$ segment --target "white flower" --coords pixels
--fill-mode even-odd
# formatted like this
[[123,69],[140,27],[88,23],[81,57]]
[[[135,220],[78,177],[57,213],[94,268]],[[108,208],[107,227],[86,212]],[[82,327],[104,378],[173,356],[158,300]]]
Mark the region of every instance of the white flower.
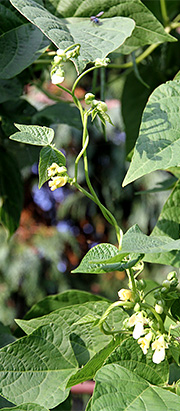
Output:
[[123,301],[128,301],[128,300],[132,301],[132,291],[128,289],[120,289],[118,292],[119,299]]
[[153,362],[157,364],[158,364],[164,360],[165,358],[165,349],[168,348],[168,344],[165,342],[164,337],[162,334],[161,336],[152,343],[152,350],[155,350],[153,356]]
[[143,334],[144,336],[144,325],[147,324],[148,324],[148,319],[144,317],[142,312],[140,312],[133,314],[129,319],[129,325],[130,327],[134,326],[133,334],[133,338],[135,339],[139,339]]
[[144,336],[145,337],[139,338],[138,343],[140,346],[140,347],[145,355],[146,355],[150,345],[150,342],[152,338],[152,334],[150,331],[149,333]]
[[53,84],[59,84],[63,82],[64,80],[64,71],[60,68],[58,69],[53,73],[51,75],[51,80]]

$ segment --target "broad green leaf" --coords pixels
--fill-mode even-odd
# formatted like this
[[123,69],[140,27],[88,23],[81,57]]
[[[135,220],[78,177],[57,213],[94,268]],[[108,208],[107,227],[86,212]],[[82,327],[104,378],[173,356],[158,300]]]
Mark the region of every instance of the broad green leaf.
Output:
[[33,125],[34,126],[29,125],[25,125],[15,124],[15,125],[20,131],[10,136],[10,139],[24,143],[40,146],[45,146],[51,143],[54,137],[54,131],[52,128],[44,127]]
[[9,0],[1,0],[0,7],[0,19],[1,23],[0,30],[0,35],[21,25],[24,23],[24,19],[22,16],[18,15],[17,16],[17,12],[10,3]]
[[17,406],[10,408],[4,408],[0,411],[48,411],[48,409],[40,405],[31,403],[26,403],[28,404],[20,404],[20,405],[16,407]]
[[149,88],[145,87],[137,78],[134,72],[130,73],[126,78],[123,90],[122,99],[122,111],[123,119],[125,124],[126,140],[126,154],[129,154],[134,147],[135,143],[137,139],[140,125],[141,121],[142,113],[147,102],[149,96],[156,87],[161,83],[160,76],[153,66],[154,65],[149,65],[140,67],[139,70],[141,77],[147,81]]
[[[156,43],[162,43],[168,41],[177,41],[174,37],[170,36],[165,32],[164,28],[152,13],[145,6],[140,0],[123,0],[119,1],[109,0],[108,2],[105,0],[101,0],[101,4],[99,1],[87,0],[82,0],[78,3],[77,8],[74,14],[76,16],[87,16],[96,15],[100,10],[104,10],[104,14],[102,20],[107,17],[120,16],[129,17],[133,19],[136,24],[135,28],[131,37],[125,41],[120,50],[121,53],[128,54],[134,50],[145,45]],[[72,8],[72,0],[68,5],[70,10],[70,4]],[[65,14],[63,13],[63,4],[61,7],[61,13]],[[59,12],[59,3],[58,1],[57,6]],[[65,11],[66,15],[67,17],[67,11]]]
[[80,272],[90,273],[94,273],[98,274],[103,273],[114,270],[121,270],[123,267],[123,262],[122,260],[126,255],[131,254],[131,260],[127,263],[124,264],[124,268],[128,266],[133,266],[140,259],[142,259],[144,253],[145,254],[164,253],[168,251],[175,250],[180,250],[180,240],[174,240],[170,237],[161,235],[157,236],[148,236],[143,233],[137,225],[131,227],[123,237],[121,250],[119,251],[117,248],[110,244],[100,244],[92,248],[85,256],[82,260],[80,264],[76,269],[71,272],[75,273]]
[[[89,324],[77,324],[78,320],[87,315],[93,316],[96,318],[101,317],[110,305],[107,301],[94,301],[78,305],[74,305],[54,311],[48,315],[27,321],[23,320],[16,320],[16,323],[22,328],[24,332],[28,334],[40,326],[52,323],[57,325],[60,329],[63,328],[64,334],[66,331],[67,339],[70,338],[72,346],[80,367],[84,364],[111,341],[112,337],[111,335],[106,335],[101,332],[98,326],[94,326]],[[124,319],[127,317],[127,313],[119,307],[115,307],[108,316],[106,321],[109,327],[115,331],[119,332],[122,328]]]
[[66,159],[63,153],[61,152],[57,149],[49,145],[42,148],[40,152],[39,169],[39,188],[41,188],[44,183],[49,179],[48,173],[46,169],[52,165],[52,163],[57,163],[60,167],[61,165],[65,166],[66,164]]
[[15,337],[11,334],[10,329],[6,326],[4,326],[0,321],[0,348],[1,348],[6,345],[10,343],[15,341]]
[[180,122],[179,118],[180,110],[180,81],[173,80],[161,85],[151,95],[143,113],[140,130],[131,164],[123,182],[123,186],[128,184],[144,175],[156,170],[163,169],[167,169],[171,167],[180,165],[179,152],[180,130]]
[[169,376],[169,364],[166,358],[162,363],[158,364],[153,363],[152,358],[153,353],[150,348],[145,356],[137,342],[131,337],[123,341],[121,345],[115,349],[104,364],[117,363],[127,369],[135,372],[136,374],[145,379],[149,382],[156,385],[162,385],[167,384]]
[[10,101],[17,99],[21,95],[23,90],[23,86],[19,80],[18,78],[14,78],[10,80],[8,80],[0,79],[0,103],[3,103],[9,100],[12,100]]
[[96,25],[91,22],[88,15],[87,18],[75,17],[63,19],[58,18],[52,14],[46,9],[32,0],[11,0],[11,2],[21,13],[44,33],[58,48],[64,49],[78,42],[81,46],[80,53],[77,64],[75,64],[81,72],[89,62],[93,62],[97,58],[105,58],[108,54],[122,45],[126,38],[130,36],[135,26],[134,20],[122,17],[116,17],[103,20],[102,25]]
[[10,236],[15,232],[18,227],[19,223],[20,215],[22,209],[23,201],[23,188],[22,184],[21,177],[18,167],[14,158],[2,147],[0,147],[0,221],[7,230]]
[[44,125],[49,126],[54,123],[57,124],[61,123],[62,124],[67,124],[72,127],[74,127],[78,129],[82,129],[82,124],[80,119],[80,115],[78,109],[67,102],[62,101],[55,104],[54,104],[39,111],[32,117],[32,122],[35,124]]
[[121,336],[122,337],[118,336],[116,338],[112,339],[112,341],[105,347],[101,350],[93,357],[88,361],[84,367],[78,370],[76,374],[75,374],[71,377],[70,378],[67,385],[67,388],[78,384],[84,382],[84,381],[93,379],[95,374],[103,365],[108,356],[112,353],[117,346],[121,344],[121,343],[125,337]]
[[[180,212],[179,214],[180,192],[180,179],[176,184],[172,192],[166,202],[162,210],[158,220],[153,231],[152,232],[152,236],[161,236],[161,238],[171,238],[174,240],[178,240],[179,238]],[[169,252],[154,254],[153,256],[149,255],[144,257],[144,260],[150,262],[158,263],[162,264],[171,265],[175,267],[180,267],[180,250],[174,250]]]
[[100,301],[106,301],[110,303],[110,301],[109,301],[103,297],[89,293],[85,291],[77,290],[69,290],[60,294],[47,296],[42,300],[33,306],[32,307],[27,313],[23,319],[27,320],[45,315],[50,313],[51,312],[61,308],[65,308],[69,306],[77,305],[78,304],[82,304],[86,302],[95,301],[93,302]]
[[64,401],[68,394],[68,390],[65,390],[66,382],[69,378],[77,369],[77,363],[69,340],[65,331],[65,327],[60,328],[55,324],[51,324],[34,331],[30,336],[26,336],[0,350],[0,394],[17,405],[23,403],[32,402],[48,408],[53,407]]
[[[80,264],[76,269],[71,272],[74,273],[94,273],[98,274],[103,273],[108,272],[104,270],[103,265],[103,264],[99,263],[101,262],[97,263],[98,259],[99,261],[113,257],[117,255],[118,253],[118,249],[114,246],[110,244],[100,244],[96,246],[92,248],[91,248],[82,260]],[[92,263],[95,259],[96,263]]]
[[48,47],[49,41],[42,33],[38,28],[30,24],[25,24],[15,28],[5,33],[0,36],[0,78],[5,79],[9,79],[15,76],[21,72],[35,61],[43,52]]
[[98,371],[95,378],[96,382],[95,389],[92,398],[91,411],[102,411],[103,409],[107,411],[124,411],[128,410],[137,411],[178,411],[180,400],[178,396],[162,388],[150,384],[145,380],[137,375],[133,372],[126,369],[117,364],[111,364],[103,367]]

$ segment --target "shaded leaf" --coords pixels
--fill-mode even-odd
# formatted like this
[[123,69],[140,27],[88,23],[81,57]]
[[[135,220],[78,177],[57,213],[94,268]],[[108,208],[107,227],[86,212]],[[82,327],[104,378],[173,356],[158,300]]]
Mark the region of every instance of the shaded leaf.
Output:
[[0,373],[1,377],[0,390],[1,394],[11,401],[16,403],[17,405],[29,401],[45,407],[54,407],[64,400],[68,394],[68,390],[64,391],[66,382],[70,375],[75,372],[77,368],[77,364],[70,342],[64,329],[59,327],[55,324],[51,324],[34,331],[30,336],[23,337],[14,343],[1,349],[0,352]]
[[43,52],[47,48],[49,44],[49,40],[45,37],[39,29],[31,24],[24,24],[19,26],[0,36],[0,78],[5,79],[9,79],[15,76],[21,72],[35,61]]
[[87,291],[75,290],[69,290],[60,294],[47,296],[42,300],[33,306],[32,307],[27,313],[24,318],[26,320],[42,316],[50,313],[51,312],[61,308],[66,308],[66,307],[78,304],[82,304],[86,302],[94,301],[106,301],[110,303],[106,298],[86,292]]
[[36,126],[36,125],[30,126],[32,125],[25,125],[15,124],[15,125],[20,131],[10,136],[10,139],[24,143],[41,146],[45,146],[51,143],[54,137],[54,131],[52,128]]
[[[179,211],[180,195],[180,179],[176,184],[172,192],[166,202],[162,210],[158,220],[152,232],[152,236],[161,236],[161,238],[172,238],[174,241],[179,239],[180,215]],[[173,250],[173,251],[161,253],[145,256],[144,259],[145,261],[158,263],[163,264],[171,265],[175,267],[180,267],[180,250]]]
[[118,410],[124,411],[128,409],[135,411],[152,411],[152,403],[153,405],[153,410],[164,411],[177,411],[179,407],[179,396],[159,387],[150,384],[145,380],[140,377],[133,372],[126,369],[117,364],[111,364],[105,366],[98,371],[95,378],[96,382],[95,389],[92,398],[91,411],[102,411],[103,408],[107,411],[117,411],[117,403],[118,405]]
[[14,79],[8,80],[0,79],[0,103],[3,103],[9,100],[11,100],[11,101],[16,99],[21,95],[23,90],[23,86],[20,81],[16,78],[12,78]]
[[40,152],[39,169],[39,188],[41,188],[44,183],[50,179],[50,177],[48,175],[47,168],[51,166],[53,162],[54,163],[57,163],[60,167],[61,165],[65,166],[66,164],[66,159],[62,152],[61,152],[57,149],[48,145],[49,146],[45,146]]
[[128,171],[123,182],[123,186],[128,184],[144,175],[156,170],[163,169],[167,169],[171,167],[180,165],[179,152],[180,130],[179,124],[180,102],[180,81],[170,81],[158,87],[151,95],[143,113],[139,136],[136,143],[133,157]]
[[81,45],[80,54],[75,65],[77,65],[79,71],[82,71],[89,62],[93,62],[97,58],[105,58],[108,54],[122,45],[126,38],[130,36],[135,26],[134,20],[122,17],[116,17],[104,20],[101,25],[96,25],[91,22],[88,15],[88,19],[75,17],[63,19],[58,18],[52,14],[46,9],[32,0],[11,0],[11,2],[22,14],[42,31],[58,48],[65,49],[71,45],[78,43]]
[[1,348],[6,345],[10,343],[15,341],[15,337],[11,334],[10,329],[6,326],[4,326],[0,321],[0,348]]
[[62,124],[67,124],[72,127],[75,127],[79,129],[82,129],[82,124],[80,118],[79,110],[74,106],[66,102],[62,101],[60,103],[54,104],[39,111],[32,117],[32,122],[35,124],[44,125],[49,126],[54,123],[57,124],[61,123]]
[[22,209],[23,201],[23,188],[22,184],[21,177],[18,167],[14,158],[2,147],[0,147],[0,221],[7,230],[10,236],[15,232],[18,227],[19,223],[20,215]]

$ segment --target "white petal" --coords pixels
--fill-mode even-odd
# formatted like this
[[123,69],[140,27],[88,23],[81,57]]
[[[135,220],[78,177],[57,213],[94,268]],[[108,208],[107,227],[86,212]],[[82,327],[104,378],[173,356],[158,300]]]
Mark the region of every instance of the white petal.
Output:
[[135,325],[133,333],[133,338],[135,339],[139,339],[144,333],[143,323],[139,322]]
[[164,360],[165,358],[165,350],[166,349],[162,348],[159,350],[155,350],[154,354],[153,355],[153,362],[157,364],[158,364]]

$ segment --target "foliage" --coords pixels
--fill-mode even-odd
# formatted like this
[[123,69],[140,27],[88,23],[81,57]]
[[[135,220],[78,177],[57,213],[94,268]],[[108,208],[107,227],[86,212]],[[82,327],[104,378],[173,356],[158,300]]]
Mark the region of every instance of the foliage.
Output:
[[[1,327],[0,371],[1,375],[0,392],[2,396],[1,409],[26,411],[38,409],[47,411],[63,404],[68,399],[71,387],[88,379],[94,379],[96,383],[94,392],[86,410],[152,410],[152,402],[158,410],[170,409],[174,411],[179,410],[179,360],[180,354],[179,335],[179,298],[177,271],[170,271],[163,283],[149,289],[143,278],[137,279],[144,269],[144,261],[157,262],[179,267],[179,253],[180,249],[178,204],[179,200],[179,95],[180,85],[178,60],[173,57],[178,55],[180,26],[177,3],[173,1],[171,6],[164,0],[150,2],[137,0],[107,1],[70,1],[66,4],[58,1],[28,0],[2,0],[0,8],[2,23],[0,36],[1,52],[1,69],[0,86],[2,90],[0,109],[1,120],[0,139],[1,172],[0,177],[0,219],[10,238],[17,228],[22,207],[22,186],[20,170],[27,147],[33,155],[24,163],[29,166],[39,157],[39,188],[47,182],[52,191],[69,184],[70,188],[92,201],[100,210],[104,218],[113,227],[116,237],[116,244],[102,243],[91,248],[73,273],[103,274],[113,271],[126,271],[129,289],[118,290],[118,300],[112,303],[107,299],[78,291],[68,291],[56,296],[51,296],[34,305],[24,319],[15,320],[19,328],[16,341],[5,327]],[[91,146],[90,135],[95,126],[101,130],[107,140],[106,127],[113,124],[104,100],[106,80],[111,79],[111,70],[122,74],[122,95],[124,123],[127,130],[127,155],[131,161],[129,169],[124,179],[123,186],[155,170],[163,170],[177,177],[161,185],[172,189],[152,233],[146,236],[136,223],[124,234],[111,208],[102,203],[91,183],[88,155]],[[82,133],[80,150],[74,160],[73,171],[69,172],[68,153],[64,154],[56,142],[53,123],[68,123]],[[54,105],[39,111],[22,98],[22,89],[33,81],[54,100]],[[68,95],[71,103],[64,102],[43,88],[50,76],[53,84]],[[88,75],[92,83],[82,101],[77,94],[78,83]],[[66,87],[66,65],[72,62],[77,73],[71,88]],[[1,254],[3,275],[8,275],[6,268],[7,249]],[[48,254],[57,257],[57,242],[56,237]],[[100,99],[97,99],[98,89],[96,74],[98,70],[101,80]],[[132,83],[133,108],[129,111],[129,101]],[[152,74],[160,70],[155,82]],[[173,363],[177,363],[177,373],[173,372]],[[81,173],[84,173],[85,183],[81,183]]]

